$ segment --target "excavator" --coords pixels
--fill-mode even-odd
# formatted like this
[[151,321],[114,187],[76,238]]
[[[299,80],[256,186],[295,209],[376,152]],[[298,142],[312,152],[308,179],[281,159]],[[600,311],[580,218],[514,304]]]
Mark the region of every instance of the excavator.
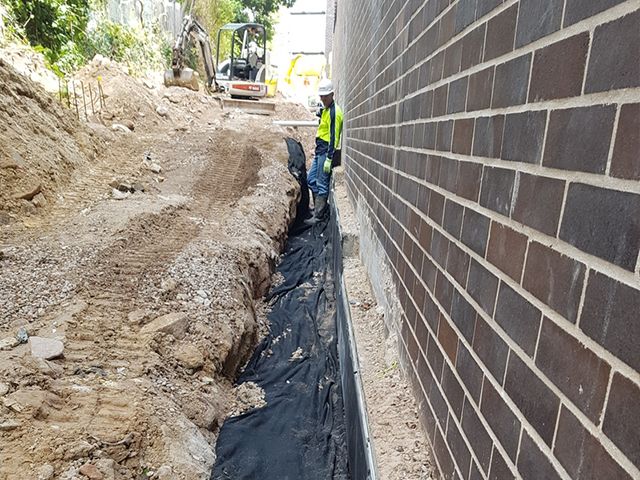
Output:
[[[206,77],[205,86],[209,92],[226,92],[234,99],[261,99],[267,96],[266,72],[267,68],[266,33],[263,25],[252,23],[231,23],[220,28],[217,41],[217,60],[219,69],[217,71],[212,56],[209,35],[202,25],[190,15],[184,18],[181,31],[177,38],[173,48],[171,69],[166,71],[164,77],[164,86],[179,86],[195,90],[199,89],[199,74],[185,65],[185,57],[191,39],[195,40],[199,45],[203,60]],[[220,62],[221,40],[223,33],[227,35],[226,39],[230,44],[230,58]],[[270,105],[254,106],[265,111],[273,110]]]

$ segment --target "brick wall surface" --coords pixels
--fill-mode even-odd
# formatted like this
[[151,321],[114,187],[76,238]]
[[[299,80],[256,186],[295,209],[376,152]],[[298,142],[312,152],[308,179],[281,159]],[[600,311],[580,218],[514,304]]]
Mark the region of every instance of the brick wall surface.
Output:
[[398,334],[401,359],[419,400],[421,419],[443,479],[629,479],[640,477],[640,2],[615,0],[339,0],[333,50],[333,77],[346,119],[343,149],[349,193],[359,212],[364,210],[393,278],[395,293],[402,308]]

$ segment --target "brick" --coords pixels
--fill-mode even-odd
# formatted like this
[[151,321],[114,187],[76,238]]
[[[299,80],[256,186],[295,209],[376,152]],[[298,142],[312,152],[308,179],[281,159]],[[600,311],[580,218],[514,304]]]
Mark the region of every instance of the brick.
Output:
[[534,164],[539,164],[541,159],[547,115],[547,111],[528,111],[524,112],[506,115],[502,148],[502,158],[506,160],[522,162]]
[[483,23],[481,26],[476,28],[462,39],[463,47],[461,61],[461,72],[477,65],[482,62],[484,40],[486,27]]
[[521,0],[517,26],[517,32],[515,44],[517,48],[521,47],[552,33],[556,31],[560,28],[562,19],[564,0],[549,0],[542,2],[538,0]]
[[476,463],[472,461],[471,469],[470,472],[469,476],[469,480],[484,480],[484,477],[482,476],[480,468]]
[[431,63],[431,68],[430,83],[434,83],[442,79],[443,74],[444,58],[444,51],[441,51],[432,58]]
[[480,117],[476,119],[475,124],[473,148],[473,154],[477,156],[499,158],[501,154],[501,150],[504,122],[504,114],[491,117]]
[[494,167],[485,166],[482,181],[482,189],[480,195],[480,204],[505,216],[509,215],[515,179],[515,171]]
[[637,468],[640,468],[640,387],[629,379],[616,372],[613,378],[603,425],[603,431],[612,440]]
[[640,322],[638,322],[638,313],[640,309],[640,290],[624,285],[609,277],[593,271],[590,272],[585,299],[580,321],[580,328],[590,337],[606,349],[636,370],[640,371],[640,355],[638,355],[638,345],[640,345]]
[[422,144],[423,148],[430,149],[434,149],[436,144],[437,122],[428,122],[430,123],[425,123],[424,128],[424,135]]
[[443,223],[445,230],[455,237],[459,238],[461,230],[464,207],[449,199],[447,199],[445,203],[445,209]]
[[443,273],[439,272],[437,276],[436,284],[435,295],[437,299],[440,303],[442,307],[447,313],[450,312],[451,302],[452,302],[453,286],[445,276]]
[[471,151],[473,137],[474,123],[474,118],[468,118],[466,119],[455,119],[454,125],[452,151],[453,153],[469,155]]
[[550,116],[543,165],[566,170],[575,170],[596,173],[604,173],[606,166],[615,115],[615,106],[591,106],[552,111]]
[[432,369],[437,380],[441,379],[441,374],[444,361],[444,357],[440,350],[436,341],[433,336],[429,335],[429,338],[427,350],[427,360]]
[[565,189],[565,181],[557,179],[532,175],[520,172],[518,180],[517,194],[512,213],[512,218],[517,221],[542,232],[555,237],[557,233],[559,220]]
[[453,457],[465,480],[468,476],[470,467],[471,455],[469,450],[455,422],[450,420],[448,424],[447,435],[447,442],[450,446]]
[[542,327],[536,360],[536,364],[545,375],[579,408],[596,424],[602,410],[609,378],[610,369],[609,365],[573,337],[561,329],[546,317]]
[[555,43],[535,52],[529,94],[529,102],[572,97],[577,96],[581,94],[590,37],[587,31]]
[[434,91],[433,110],[433,117],[438,117],[446,114],[448,93],[449,84],[445,84],[438,88]]
[[458,337],[456,333],[444,316],[441,316],[440,319],[438,331],[438,340],[442,346],[445,352],[452,362],[455,362],[457,351]]
[[[465,394],[462,387],[449,366],[445,363],[444,367],[442,384],[443,390],[451,406],[451,412],[456,416],[457,420],[462,418],[462,408]],[[455,361],[454,357],[453,361]]]
[[550,480],[560,480],[561,478],[545,454],[540,449],[536,443],[524,429],[520,444],[520,452],[518,458],[517,469],[524,480],[537,480],[541,479]]
[[[432,299],[428,294],[425,298],[424,306],[422,311],[427,322],[433,332],[437,332],[439,318],[440,312],[438,307]],[[434,266],[433,283],[433,287],[428,287],[434,290],[435,286],[435,278],[436,274]],[[428,260],[425,260],[426,263]]]
[[560,238],[580,249],[632,272],[634,271],[640,247],[640,195],[605,189],[583,184],[571,184],[568,191],[562,225],[560,231]]
[[465,110],[467,91],[468,77],[464,77],[453,81],[450,85],[448,98],[447,111],[448,114],[463,112]]
[[541,312],[510,287],[503,282],[500,287],[496,309],[495,320],[516,343],[532,358],[535,351],[541,320]]
[[521,233],[517,232],[510,228],[496,222],[492,222],[490,237],[486,259],[519,283],[523,267],[527,243],[527,237]]
[[446,443],[438,429],[437,428],[435,438],[433,441],[433,445],[434,453],[437,459],[442,477],[446,479],[453,479],[455,468],[455,466],[448,449]]
[[489,315],[493,315],[495,301],[498,283],[498,278],[489,271],[474,259],[472,258],[467,285],[467,290],[472,297]]
[[473,342],[473,349],[477,354],[480,359],[489,370],[499,384],[502,384],[509,348],[507,345],[491,327],[491,326],[478,316],[476,323],[476,327]]
[[465,401],[463,409],[463,419],[462,424],[463,430],[469,441],[471,447],[475,453],[478,460],[484,472],[488,472],[490,464],[490,459],[492,450],[493,442],[487,431],[481,422],[467,397]]
[[496,66],[492,100],[491,104],[493,108],[507,107],[526,103],[531,60],[531,54],[526,54]]
[[595,15],[596,14],[623,2],[625,0],[600,0],[596,2],[589,0],[567,0],[565,9],[564,26],[571,25],[579,21]]
[[439,36],[438,40],[440,45],[447,43],[454,35],[455,24],[455,20],[457,5],[455,5],[441,17],[439,24]]
[[555,443],[554,454],[572,478],[631,480],[631,476],[624,471],[606,451],[597,438],[593,437],[573,414],[563,407],[560,416],[558,427],[557,438]]
[[461,32],[463,30],[469,25],[474,22],[475,18],[477,0],[459,0],[457,4],[456,16],[455,21],[455,30],[456,34]]
[[584,265],[537,242],[530,242],[522,285],[537,298],[565,317],[572,323],[576,322],[580,298],[584,281],[585,269]]
[[485,380],[482,392],[482,398],[481,411],[488,423],[512,461],[515,461],[520,436],[521,424],[513,412],[498,392],[489,381]]
[[[636,180],[640,180],[640,103],[626,104],[621,106],[613,154],[611,164],[611,175],[615,177]],[[455,131],[454,133],[454,147],[455,145]]]
[[453,122],[452,120],[447,120],[449,121],[438,122],[436,144],[436,148],[441,151],[447,152],[451,151],[452,140]]
[[514,45],[516,21],[517,19],[518,6],[517,3],[494,17],[487,22],[487,28],[484,52],[484,60],[485,62],[510,52],[513,51]]
[[432,190],[429,200],[428,212],[428,216],[439,224],[443,223],[442,222],[443,213],[444,205],[444,197],[438,193]]
[[509,357],[504,389],[528,421],[550,447],[553,438],[560,400],[528,366],[513,353]]
[[491,463],[491,467],[489,477],[488,475],[489,480],[506,480],[515,478],[508,466],[505,460],[494,446],[494,449]]
[[462,54],[462,41],[460,40],[446,48],[445,52],[445,56],[443,72],[443,78],[446,78],[459,72],[460,70]]
[[462,197],[473,201],[477,201],[479,195],[482,172],[482,165],[478,163],[466,162],[460,161],[462,162],[458,162],[458,175],[455,193]]
[[447,270],[461,286],[467,285],[466,284],[470,259],[469,255],[464,252],[458,245],[451,241],[447,262]]
[[493,87],[493,83],[494,67],[490,67],[469,76],[467,102],[467,110],[468,112],[485,109],[490,106]]
[[487,245],[490,224],[490,220],[485,216],[471,209],[465,208],[461,239],[464,244],[482,257],[484,257]]
[[481,369],[470,353],[468,349],[460,342],[458,349],[458,356],[456,360],[456,369],[459,375],[475,402],[479,404],[480,402],[480,395],[484,376]]
[[[622,18],[597,27],[594,33],[585,85],[585,93],[602,92],[616,89],[636,87],[640,86],[640,46],[640,9]],[[612,45],[620,46],[612,49]]]

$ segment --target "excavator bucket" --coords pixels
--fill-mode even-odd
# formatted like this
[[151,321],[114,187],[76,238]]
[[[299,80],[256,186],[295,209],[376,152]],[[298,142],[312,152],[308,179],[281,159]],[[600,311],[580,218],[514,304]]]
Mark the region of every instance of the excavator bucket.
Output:
[[199,74],[195,71],[189,68],[185,68],[176,73],[171,69],[165,71],[164,78],[164,84],[166,87],[177,86],[191,89],[197,91],[199,90],[199,81],[198,83]]

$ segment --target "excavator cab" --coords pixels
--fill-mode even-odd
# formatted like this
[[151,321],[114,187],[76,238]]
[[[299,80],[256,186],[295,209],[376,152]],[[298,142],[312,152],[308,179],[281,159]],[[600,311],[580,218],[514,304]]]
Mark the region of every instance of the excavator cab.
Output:
[[266,31],[263,25],[255,23],[229,23],[220,28],[217,39],[217,50],[216,63],[217,67],[216,78],[221,87],[227,91],[232,97],[247,98],[264,98],[267,94],[267,87],[266,83],[268,62],[267,41]]

